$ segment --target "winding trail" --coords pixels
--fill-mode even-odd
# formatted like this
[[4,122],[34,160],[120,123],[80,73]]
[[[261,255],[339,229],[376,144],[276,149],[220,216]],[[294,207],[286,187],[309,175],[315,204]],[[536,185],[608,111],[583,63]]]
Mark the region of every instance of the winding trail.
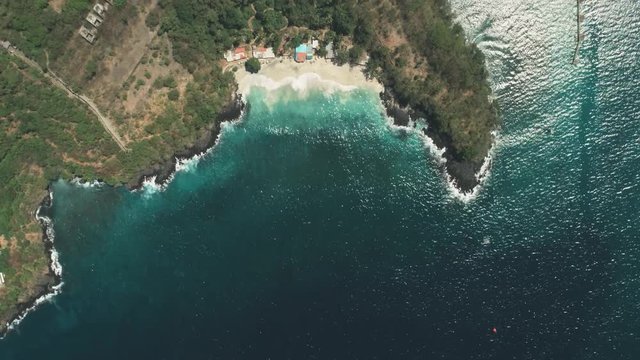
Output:
[[[253,15],[248,19],[247,26],[249,30],[253,33],[253,25],[252,23],[256,16],[257,12],[254,6],[254,4],[251,4],[250,6],[253,12]],[[253,40],[252,41],[253,43]]]
[[55,86],[67,92],[69,96],[76,98],[83,103],[95,114],[102,125],[122,151],[128,151],[126,145],[117,132],[116,128],[109,118],[103,115],[96,104],[88,97],[82,94],[78,94],[48,67],[49,62],[48,55],[45,50],[47,71],[46,71],[37,63],[29,58],[19,50],[12,46],[7,50],[9,54],[18,58],[31,67],[37,70]]

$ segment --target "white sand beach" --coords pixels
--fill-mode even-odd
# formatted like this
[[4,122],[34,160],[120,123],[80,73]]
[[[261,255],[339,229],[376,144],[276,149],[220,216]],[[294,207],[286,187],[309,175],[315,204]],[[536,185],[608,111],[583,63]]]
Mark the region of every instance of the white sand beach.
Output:
[[334,90],[349,91],[357,88],[370,90],[379,93],[383,91],[383,86],[376,80],[367,80],[362,71],[362,66],[351,67],[347,65],[338,66],[325,59],[318,59],[299,64],[288,58],[277,58],[263,64],[260,71],[256,74],[250,74],[245,70],[243,65],[238,65],[238,69],[235,73],[236,80],[239,86],[238,92],[243,95],[247,95],[251,87],[258,86],[270,89],[276,89],[282,86],[289,86],[302,92],[309,88],[318,88],[329,91]]

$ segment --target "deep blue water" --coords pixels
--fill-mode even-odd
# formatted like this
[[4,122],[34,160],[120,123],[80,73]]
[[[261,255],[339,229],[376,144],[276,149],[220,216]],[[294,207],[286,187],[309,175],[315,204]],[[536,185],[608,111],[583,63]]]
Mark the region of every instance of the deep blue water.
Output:
[[64,291],[51,303],[43,305],[0,342],[0,359],[334,359],[640,359],[640,188],[640,4],[633,0],[585,2],[585,37],[579,66],[571,65],[575,23],[573,2],[545,1],[454,0],[453,5],[468,34],[486,53],[494,91],[503,111],[504,124],[498,136],[491,175],[477,197],[466,204],[452,196],[428,147],[418,133],[389,127],[375,95],[361,91],[267,101],[265,91],[255,90],[250,97],[251,109],[242,122],[226,126],[217,147],[176,176],[163,192],[149,188],[134,193],[107,187],[86,188],[63,182],[54,183],[54,204],[51,213],[64,272]]

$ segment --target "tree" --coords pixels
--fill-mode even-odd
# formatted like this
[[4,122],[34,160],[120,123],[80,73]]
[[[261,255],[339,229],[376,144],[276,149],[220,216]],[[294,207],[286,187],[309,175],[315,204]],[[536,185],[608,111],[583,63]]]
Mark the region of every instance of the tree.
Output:
[[260,71],[261,65],[258,59],[256,58],[251,58],[246,62],[245,63],[245,69],[250,73],[256,73]]
[[345,6],[342,6],[335,9],[333,16],[333,30],[342,35],[351,35],[356,25],[355,20],[351,13],[347,10]]
[[334,61],[339,65],[341,65],[346,64],[349,60],[349,54],[347,50],[339,49],[337,51],[336,49]]
[[86,63],[85,68],[85,78],[86,80],[90,80],[94,78],[97,73],[98,63],[93,59]]
[[352,64],[358,64],[363,54],[363,50],[361,46],[355,45],[348,51],[349,62]]
[[175,101],[179,99],[180,95],[179,91],[176,89],[172,89],[168,94],[168,99],[172,101]]
[[315,51],[316,56],[321,57],[325,57],[327,55],[327,51],[325,46],[321,46]]

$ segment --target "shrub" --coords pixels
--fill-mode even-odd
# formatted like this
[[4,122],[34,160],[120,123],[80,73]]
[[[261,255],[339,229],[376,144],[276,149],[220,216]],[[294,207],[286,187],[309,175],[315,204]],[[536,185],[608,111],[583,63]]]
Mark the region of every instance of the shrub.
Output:
[[175,101],[179,99],[180,95],[179,91],[176,89],[172,89],[168,94],[168,99],[172,101]]
[[250,73],[256,73],[260,71],[261,65],[258,59],[254,58],[252,58],[245,62],[245,69]]

